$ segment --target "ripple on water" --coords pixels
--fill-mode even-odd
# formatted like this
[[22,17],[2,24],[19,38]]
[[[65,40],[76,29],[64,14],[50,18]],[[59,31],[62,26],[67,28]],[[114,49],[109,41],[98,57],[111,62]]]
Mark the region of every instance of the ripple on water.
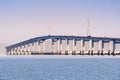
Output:
[[75,59],[46,59],[48,58],[42,59],[38,58],[34,59],[35,58],[25,59],[5,59],[7,58],[0,60],[0,80],[119,80],[120,78],[120,65],[119,63],[120,59],[94,59]]

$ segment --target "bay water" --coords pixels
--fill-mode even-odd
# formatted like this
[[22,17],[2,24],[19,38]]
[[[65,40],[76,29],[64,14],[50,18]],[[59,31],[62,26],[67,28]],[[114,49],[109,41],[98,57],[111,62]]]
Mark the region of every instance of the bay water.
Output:
[[27,58],[25,57],[21,58],[17,58],[15,57],[11,58],[7,57],[9,58],[0,58],[0,80],[120,80],[120,59],[118,58],[38,58],[40,57],[34,58]]

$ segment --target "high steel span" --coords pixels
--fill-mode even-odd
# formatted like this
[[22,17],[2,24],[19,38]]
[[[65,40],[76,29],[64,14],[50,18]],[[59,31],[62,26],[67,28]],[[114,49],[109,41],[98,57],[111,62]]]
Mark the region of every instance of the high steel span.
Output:
[[120,55],[120,38],[116,38],[102,37],[83,36],[57,36],[47,35],[49,36],[45,36],[33,38],[16,44],[12,45],[6,47],[6,54],[9,55]]

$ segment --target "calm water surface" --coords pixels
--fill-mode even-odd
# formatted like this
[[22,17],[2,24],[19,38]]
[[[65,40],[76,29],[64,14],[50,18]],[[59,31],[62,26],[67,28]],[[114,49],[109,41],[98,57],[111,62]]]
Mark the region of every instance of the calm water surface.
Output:
[[0,80],[120,80],[120,59],[116,58],[108,58],[110,59],[104,58],[93,58],[95,59],[87,58],[0,58]]

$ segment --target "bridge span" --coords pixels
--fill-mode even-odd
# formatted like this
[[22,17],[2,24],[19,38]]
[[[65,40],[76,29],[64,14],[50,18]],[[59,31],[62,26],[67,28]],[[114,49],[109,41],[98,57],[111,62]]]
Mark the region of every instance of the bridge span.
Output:
[[120,55],[120,38],[115,38],[103,37],[99,37],[83,36],[61,36],[47,35],[49,36],[45,36],[33,38],[16,44],[12,45],[6,47],[6,54],[9,55]]

